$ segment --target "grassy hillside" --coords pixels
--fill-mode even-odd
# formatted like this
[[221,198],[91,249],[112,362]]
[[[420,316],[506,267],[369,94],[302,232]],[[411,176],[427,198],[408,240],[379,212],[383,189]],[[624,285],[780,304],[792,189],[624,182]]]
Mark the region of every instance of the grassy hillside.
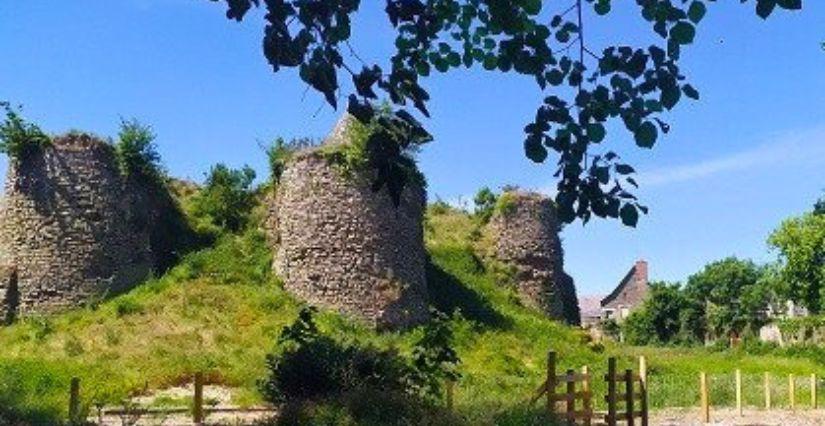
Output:
[[[65,417],[66,397],[70,376],[81,377],[84,401],[114,403],[127,396],[188,382],[194,371],[206,371],[210,382],[231,387],[236,404],[249,405],[261,402],[255,382],[265,374],[264,356],[271,351],[282,326],[294,320],[301,304],[285,293],[270,271],[271,254],[260,232],[251,229],[242,235],[222,237],[214,247],[189,255],[166,275],[150,281],[126,294],[54,317],[30,318],[0,329],[0,405],[44,422]],[[463,213],[440,209],[429,213],[425,234],[432,261],[428,273],[434,306],[452,314],[463,377],[456,388],[456,408],[473,420],[505,419],[506,414],[528,410],[524,405],[542,379],[546,351],[551,348],[558,352],[562,370],[588,364],[599,378],[604,372],[608,355],[620,356],[620,368],[631,368],[641,352],[649,358],[653,406],[694,404],[696,373],[700,370],[729,373],[736,367],[756,374],[768,368],[779,374],[817,372],[822,366],[804,357],[751,356],[737,351],[715,352],[705,349],[658,349],[589,344],[583,332],[543,318],[539,313],[520,305],[515,293],[501,284],[507,276],[475,255],[481,237],[472,219]],[[342,339],[354,339],[384,347],[396,347],[404,355],[421,331],[377,334],[352,321],[324,311],[317,320],[322,330]],[[603,389],[599,380],[593,385],[598,393]]]

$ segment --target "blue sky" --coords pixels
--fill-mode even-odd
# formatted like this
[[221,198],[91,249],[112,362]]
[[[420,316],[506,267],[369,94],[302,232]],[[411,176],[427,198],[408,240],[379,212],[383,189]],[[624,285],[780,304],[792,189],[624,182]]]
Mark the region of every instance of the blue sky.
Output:
[[[825,186],[825,53],[818,44],[825,39],[825,1],[807,0],[802,13],[778,13],[765,23],[754,15],[752,6],[725,1],[711,5],[694,44],[685,53],[681,67],[701,93],[700,102],[684,102],[667,116],[674,130],[651,151],[634,148],[630,134],[611,132],[605,146],[621,153],[640,173],[640,197],[652,210],[634,230],[609,220],[573,224],[564,231],[567,269],[576,279],[580,294],[607,293],[637,258],[647,259],[654,279],[681,280],[714,259],[732,255],[764,261],[774,259],[764,240],[782,219],[808,210]],[[223,5],[202,0],[93,0],[57,1],[34,0],[23,2],[3,1],[0,11],[0,98],[25,105],[25,115],[54,134],[76,128],[106,136],[115,135],[120,117],[134,117],[155,127],[162,159],[173,175],[200,180],[210,165],[220,161],[233,166],[249,164],[265,175],[265,157],[260,146],[278,136],[324,136],[338,117],[315,92],[306,93],[293,71],[272,74],[260,50],[262,23],[259,13],[240,24],[225,19]],[[518,76],[490,74],[479,70],[436,75],[424,82],[432,96],[432,118],[425,123],[437,139],[420,153],[420,165],[430,181],[430,199],[468,200],[479,187],[512,184],[542,190],[554,188],[551,165],[533,165],[522,155],[522,127],[531,119],[542,96],[530,80]],[[588,44],[596,51],[611,41],[648,44],[656,40],[630,3],[617,1],[609,18],[586,17]],[[353,45],[367,61],[384,59],[392,50],[392,34],[377,0],[362,0],[362,12],[355,21]],[[563,2],[544,2],[549,10],[563,9]]]

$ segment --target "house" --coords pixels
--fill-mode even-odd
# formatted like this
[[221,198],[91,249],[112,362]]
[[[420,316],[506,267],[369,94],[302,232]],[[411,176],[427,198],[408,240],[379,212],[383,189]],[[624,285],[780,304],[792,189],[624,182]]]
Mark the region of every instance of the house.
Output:
[[628,272],[613,291],[607,296],[601,300],[601,320],[613,319],[619,323],[623,320],[636,308],[643,302],[649,290],[648,273],[648,265],[646,261],[642,260],[638,260]]

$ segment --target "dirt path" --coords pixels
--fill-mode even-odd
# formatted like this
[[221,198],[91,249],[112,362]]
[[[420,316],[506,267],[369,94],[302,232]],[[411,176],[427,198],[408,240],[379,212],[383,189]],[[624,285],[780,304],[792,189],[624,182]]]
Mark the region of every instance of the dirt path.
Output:
[[[727,426],[814,426],[825,425],[825,410],[818,410],[802,409],[794,411],[786,410],[767,410],[745,409],[742,417],[738,416],[735,409],[713,409],[711,413],[711,421],[708,425]],[[651,425],[664,426],[691,426],[704,424],[700,421],[700,412],[698,408],[690,409],[668,409],[651,413]]]

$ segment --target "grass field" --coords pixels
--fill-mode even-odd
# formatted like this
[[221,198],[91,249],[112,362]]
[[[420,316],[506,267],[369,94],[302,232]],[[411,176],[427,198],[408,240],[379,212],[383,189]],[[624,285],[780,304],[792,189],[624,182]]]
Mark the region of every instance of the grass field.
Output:
[[[270,252],[260,231],[251,230],[241,235],[223,237],[215,246],[189,255],[166,275],[149,281],[129,293],[54,317],[30,318],[0,329],[0,405],[42,424],[65,417],[68,382],[73,375],[82,378],[84,403],[116,403],[127,396],[188,382],[195,371],[206,371],[210,382],[233,388],[233,399],[238,406],[261,403],[255,382],[265,375],[264,356],[272,350],[281,328],[294,319],[301,305],[284,292],[270,270]],[[546,353],[550,348],[558,353],[561,370],[589,365],[597,378],[605,373],[607,356],[619,356],[620,368],[634,368],[637,356],[644,353],[649,363],[652,407],[694,405],[698,399],[696,385],[699,370],[721,377],[737,368],[754,377],[767,370],[775,373],[777,385],[786,384],[789,372],[801,376],[825,370],[812,356],[784,357],[773,355],[749,355],[742,351],[718,351],[702,348],[633,348],[607,342],[604,346],[589,344],[584,332],[546,319],[519,303],[515,293],[501,284],[504,275],[477,255],[483,240],[470,216],[450,210],[430,213],[426,226],[426,238],[431,260],[428,276],[434,306],[451,313],[463,375],[456,389],[456,408],[469,419],[507,419],[506,414],[531,410],[524,405],[543,378]],[[355,322],[326,311],[317,319],[322,330],[341,339],[373,343],[382,347],[395,347],[404,355],[422,330],[377,334]],[[732,400],[732,394],[721,387],[712,395],[717,404]],[[603,382],[595,380],[594,391],[603,393]]]

